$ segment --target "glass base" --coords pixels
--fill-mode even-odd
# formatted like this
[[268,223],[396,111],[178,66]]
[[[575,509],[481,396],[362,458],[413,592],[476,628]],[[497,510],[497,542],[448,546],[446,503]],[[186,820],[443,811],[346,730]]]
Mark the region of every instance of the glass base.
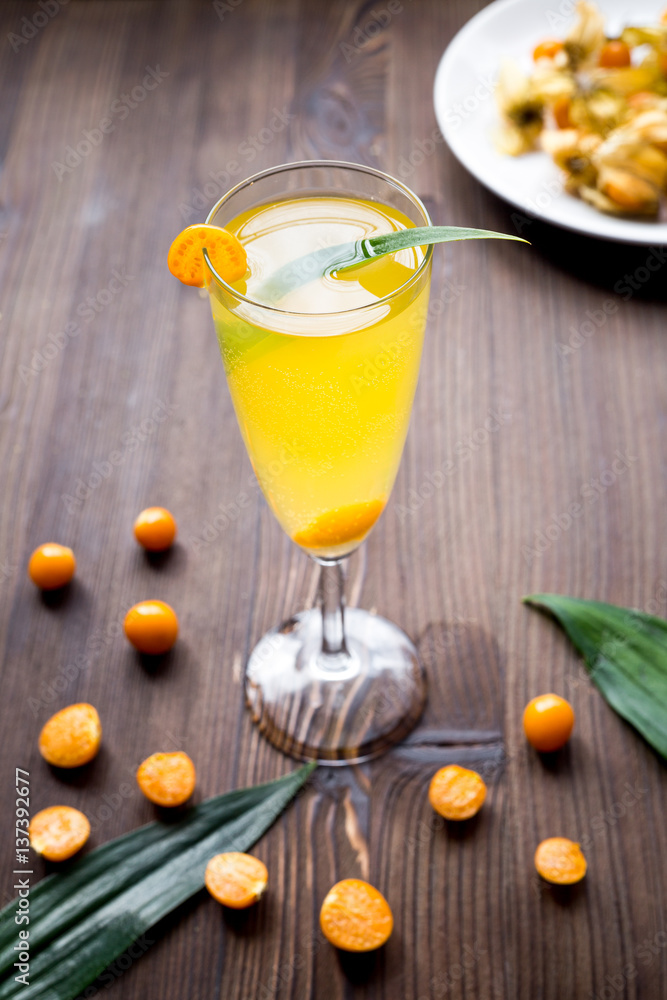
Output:
[[380,754],[402,739],[413,729],[423,710],[426,696],[425,675],[415,647],[407,635],[389,621],[358,608],[347,608],[344,613],[346,652],[332,654],[322,653],[322,615],[318,607],[296,615],[264,636],[253,650],[246,670],[246,695],[253,718],[266,738],[284,752],[298,759],[340,764],[364,761]]

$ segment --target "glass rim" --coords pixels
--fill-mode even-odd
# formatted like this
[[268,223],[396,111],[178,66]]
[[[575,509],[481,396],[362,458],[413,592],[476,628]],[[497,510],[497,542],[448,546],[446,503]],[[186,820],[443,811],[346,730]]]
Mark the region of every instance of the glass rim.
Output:
[[[430,214],[420,198],[404,183],[391,175],[372,167],[347,161],[317,159],[319,160],[302,160],[276,166],[260,171],[238,183],[219,199],[206,216],[206,224],[213,224],[211,220],[221,206],[240,191],[258,181],[277,174],[307,167],[331,167],[352,170],[370,175],[389,184],[406,195],[423,214],[427,221],[425,225],[432,225]],[[207,266],[217,284],[237,301],[273,314],[323,320],[328,318],[363,314],[365,310],[374,310],[406,292],[420,277],[430,263],[433,251],[433,244],[429,244],[421,264],[408,279],[394,291],[371,303],[339,311],[312,313],[281,309],[275,306],[261,302],[240,293],[223,279],[214,268],[205,249],[204,254]]]

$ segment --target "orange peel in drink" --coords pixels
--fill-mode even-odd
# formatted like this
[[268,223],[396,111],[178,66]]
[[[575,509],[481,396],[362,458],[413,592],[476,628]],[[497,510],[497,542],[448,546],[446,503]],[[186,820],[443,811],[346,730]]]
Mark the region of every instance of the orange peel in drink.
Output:
[[455,765],[449,765],[436,772],[430,783],[428,797],[432,808],[446,819],[459,821],[470,819],[481,809],[486,797],[486,784],[477,772]]
[[48,860],[57,862],[67,860],[83,847],[90,834],[90,824],[86,816],[77,809],[67,806],[53,806],[44,809],[33,816],[28,827],[28,831],[31,847],[38,853]]
[[76,703],[60,710],[47,721],[40,732],[38,744],[40,753],[45,760],[54,766],[62,768],[74,768],[86,764],[96,756],[100,747],[102,732],[100,718],[95,708],[87,703]]
[[534,861],[536,869],[542,878],[553,884],[562,885],[570,885],[581,881],[587,872],[587,864],[579,844],[563,837],[553,837],[545,840],[540,843],[535,853]]
[[382,894],[373,886],[363,880],[355,879],[345,879],[335,884],[328,892],[323,902],[320,913],[320,926],[325,936],[331,944],[342,950],[353,952],[366,952],[374,950],[385,944],[393,931],[393,916],[390,906]]
[[188,226],[173,241],[168,254],[168,267],[172,274],[185,284],[202,288],[206,286],[206,274],[203,250],[207,250],[210,261],[221,278],[228,283],[236,282],[245,275],[247,268],[247,256],[244,248],[235,235],[219,227],[206,224]]
[[208,862],[205,873],[205,885],[211,895],[222,905],[235,909],[244,909],[254,904],[261,898],[268,884],[268,870],[261,860],[251,855],[239,852],[228,852],[216,855]]
[[293,536],[293,540],[302,547],[312,549],[330,548],[353,542],[362,539],[373,526],[380,516],[385,504],[384,500],[377,499],[372,501],[353,504],[336,508],[323,514],[305,528],[299,531]]
[[141,763],[136,774],[138,785],[145,796],[156,805],[167,807],[173,807],[181,805],[189,799],[194,790],[196,782],[196,773],[194,765],[190,757],[182,751],[167,753],[154,753]]

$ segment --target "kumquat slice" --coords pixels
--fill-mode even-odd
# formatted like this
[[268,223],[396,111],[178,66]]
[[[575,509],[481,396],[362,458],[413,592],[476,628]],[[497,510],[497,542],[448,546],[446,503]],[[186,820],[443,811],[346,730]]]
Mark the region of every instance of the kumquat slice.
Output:
[[207,864],[205,875],[205,884],[210,894],[222,905],[235,909],[245,909],[258,901],[266,889],[268,881],[268,870],[261,860],[251,855],[239,852],[228,852],[215,855]]
[[231,283],[243,277],[247,269],[247,258],[245,250],[236,236],[219,227],[205,224],[188,227],[179,234],[171,245],[168,256],[168,267],[172,274],[185,284],[196,287],[205,287],[206,275],[203,249],[206,248],[213,267],[224,281]]

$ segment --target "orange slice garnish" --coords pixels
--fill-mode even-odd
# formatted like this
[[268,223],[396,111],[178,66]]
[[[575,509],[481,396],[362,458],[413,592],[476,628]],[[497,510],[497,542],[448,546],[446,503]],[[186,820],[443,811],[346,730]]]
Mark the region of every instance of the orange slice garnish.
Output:
[[231,283],[243,277],[247,269],[247,258],[245,250],[237,238],[226,230],[212,225],[202,224],[186,227],[171,244],[168,256],[168,267],[172,274],[185,284],[201,288],[205,286],[205,265],[202,249],[206,248],[212,264],[224,281]]

